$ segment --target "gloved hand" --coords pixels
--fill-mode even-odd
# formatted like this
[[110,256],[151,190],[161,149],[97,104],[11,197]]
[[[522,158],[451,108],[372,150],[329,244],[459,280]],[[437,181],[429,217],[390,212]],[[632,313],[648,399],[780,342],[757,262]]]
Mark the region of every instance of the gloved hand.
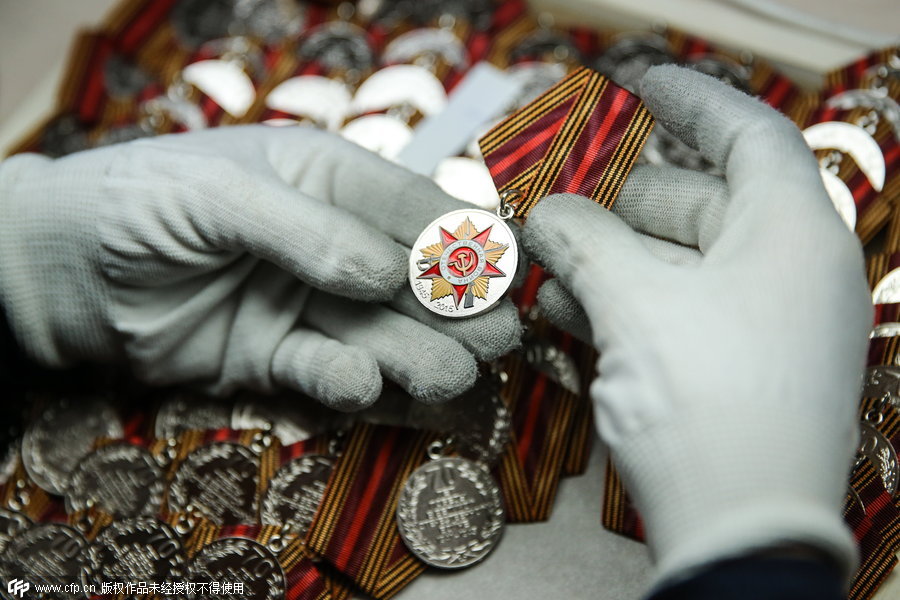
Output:
[[0,164],[0,299],[18,339],[30,355],[46,365],[59,366],[82,360],[127,360],[139,377],[151,383],[200,382],[214,392],[225,393],[239,386],[265,390],[277,385],[297,389],[339,409],[361,408],[378,398],[382,374],[402,384],[413,396],[428,403],[450,398],[470,387],[476,379],[476,359],[493,359],[519,343],[520,329],[515,308],[509,301],[475,318],[454,321],[433,315],[417,302],[407,284],[408,248],[426,225],[440,214],[466,206],[442,192],[435,184],[339,138],[308,128],[271,128],[254,125],[142,140],[52,160],[34,155],[15,156]]
[[855,416],[872,313],[860,244],[838,217],[823,187],[815,160],[795,126],[773,109],[705,75],[672,66],[651,68],[641,82],[642,98],[662,124],[726,172],[724,179],[689,171],[644,167],[632,173],[618,201],[618,216],[579,196],[546,197],[533,209],[524,230],[525,249],[558,278],[538,296],[547,314],[559,316],[580,302],[588,319],[599,355],[599,376],[591,386],[598,428],[644,520],[650,548],[657,564],[657,582],[670,582],[720,560],[787,545],[825,552],[848,578],[855,564],[855,544],[840,515],[858,431]]

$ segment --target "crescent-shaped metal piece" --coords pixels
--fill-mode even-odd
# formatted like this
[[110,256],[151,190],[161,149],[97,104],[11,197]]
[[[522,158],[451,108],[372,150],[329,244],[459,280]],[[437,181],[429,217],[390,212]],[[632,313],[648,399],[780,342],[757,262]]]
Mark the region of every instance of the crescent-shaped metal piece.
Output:
[[184,81],[195,86],[211,98],[228,113],[235,117],[243,117],[256,98],[256,91],[250,78],[238,65],[231,61],[212,59],[195,62],[189,65],[183,70],[181,75]]
[[382,59],[386,64],[410,63],[422,55],[429,54],[437,56],[446,63],[455,68],[465,68],[468,64],[465,48],[457,36],[450,30],[435,28],[423,28],[412,30],[397,37],[388,44],[382,55]]
[[900,268],[895,268],[885,275],[875,286],[872,294],[873,300],[873,304],[885,304],[900,303]]
[[340,128],[348,113],[352,97],[346,86],[341,82],[317,75],[307,75],[291,78],[281,83],[268,94],[264,102],[268,108],[290,114],[309,118],[328,129],[334,131]]
[[381,69],[366,79],[357,90],[351,105],[351,113],[356,114],[385,110],[397,106],[409,105],[417,109],[426,116],[440,112],[446,104],[447,96],[442,84],[431,72],[419,66],[403,64]]
[[886,174],[886,166],[884,156],[877,142],[863,129],[853,124],[836,121],[829,121],[810,126],[803,131],[803,136],[812,150],[829,149],[834,149],[850,155],[867,178],[875,190],[880,192],[883,188]]
[[895,137],[900,143],[900,105],[883,90],[873,89],[853,89],[831,96],[826,102],[827,107],[851,110],[858,108],[868,108],[874,111],[885,120],[889,122],[894,132]]
[[852,193],[844,182],[834,174],[826,169],[820,169],[820,173],[826,190],[836,210],[851,232],[855,231],[857,216],[856,207]]

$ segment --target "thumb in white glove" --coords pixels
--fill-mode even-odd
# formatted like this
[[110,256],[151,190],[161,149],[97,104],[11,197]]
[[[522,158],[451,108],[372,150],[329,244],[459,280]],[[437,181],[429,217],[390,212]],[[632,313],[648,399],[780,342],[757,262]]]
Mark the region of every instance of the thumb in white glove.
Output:
[[272,128],[259,126],[227,128],[137,141],[52,160],[33,155],[16,156],[0,164],[0,297],[17,337],[28,353],[44,364],[58,366],[80,361],[125,359],[142,379],[159,384],[193,381],[222,394],[240,386],[266,390],[278,385],[297,389],[339,409],[361,408],[378,398],[382,374],[402,384],[413,396],[428,403],[453,397],[475,383],[477,359],[493,358],[516,346],[520,331],[515,308],[507,301],[495,310],[462,323],[438,318],[419,305],[406,285],[408,248],[423,227],[440,214],[463,207],[431,182],[339,138],[308,128]]
[[656,67],[646,73],[640,90],[659,122],[726,172],[725,179],[688,171],[647,167],[635,171],[623,190],[617,216],[579,196],[553,196],[538,202],[525,227],[524,242],[529,252],[559,278],[538,296],[549,315],[574,314],[566,326],[578,323],[576,300],[584,309],[599,356],[599,376],[591,387],[598,428],[643,518],[661,581],[683,576],[714,562],[786,544],[813,548],[830,555],[847,578],[853,572],[856,547],[840,515],[857,433],[855,415],[872,313],[860,244],[837,216],[822,185],[815,160],[795,127],[775,110],[707,76],[675,67]]

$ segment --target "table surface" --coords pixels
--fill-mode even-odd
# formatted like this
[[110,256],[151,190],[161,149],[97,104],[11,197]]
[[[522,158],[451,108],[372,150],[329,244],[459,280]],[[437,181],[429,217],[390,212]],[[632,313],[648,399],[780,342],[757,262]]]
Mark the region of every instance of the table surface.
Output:
[[[551,519],[543,523],[508,526],[497,549],[481,565],[455,572],[428,571],[397,596],[398,600],[457,600],[463,598],[527,599],[534,598],[591,598],[597,600],[638,600],[647,589],[652,569],[645,546],[604,530],[600,522],[601,504],[606,452],[598,441],[593,450],[587,474],[563,480]],[[4,152],[21,136],[50,112],[71,39],[77,29],[98,24],[106,12],[122,0],[0,0],[0,152]],[[900,27],[900,4],[895,0],[857,0],[852,3],[841,0],[782,0],[783,4],[815,12],[821,16],[875,32],[898,34]],[[875,599],[900,598],[900,576],[895,571]]]

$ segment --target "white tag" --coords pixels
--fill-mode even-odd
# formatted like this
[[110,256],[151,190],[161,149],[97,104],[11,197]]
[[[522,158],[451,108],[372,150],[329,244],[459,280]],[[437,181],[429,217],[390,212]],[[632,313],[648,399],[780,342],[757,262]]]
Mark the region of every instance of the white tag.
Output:
[[519,84],[502,71],[485,62],[480,62],[473,67],[453,91],[443,112],[428,117],[417,127],[412,140],[398,156],[399,162],[415,172],[430,176],[442,159],[459,154],[484,125],[501,113],[512,102],[519,90]]

